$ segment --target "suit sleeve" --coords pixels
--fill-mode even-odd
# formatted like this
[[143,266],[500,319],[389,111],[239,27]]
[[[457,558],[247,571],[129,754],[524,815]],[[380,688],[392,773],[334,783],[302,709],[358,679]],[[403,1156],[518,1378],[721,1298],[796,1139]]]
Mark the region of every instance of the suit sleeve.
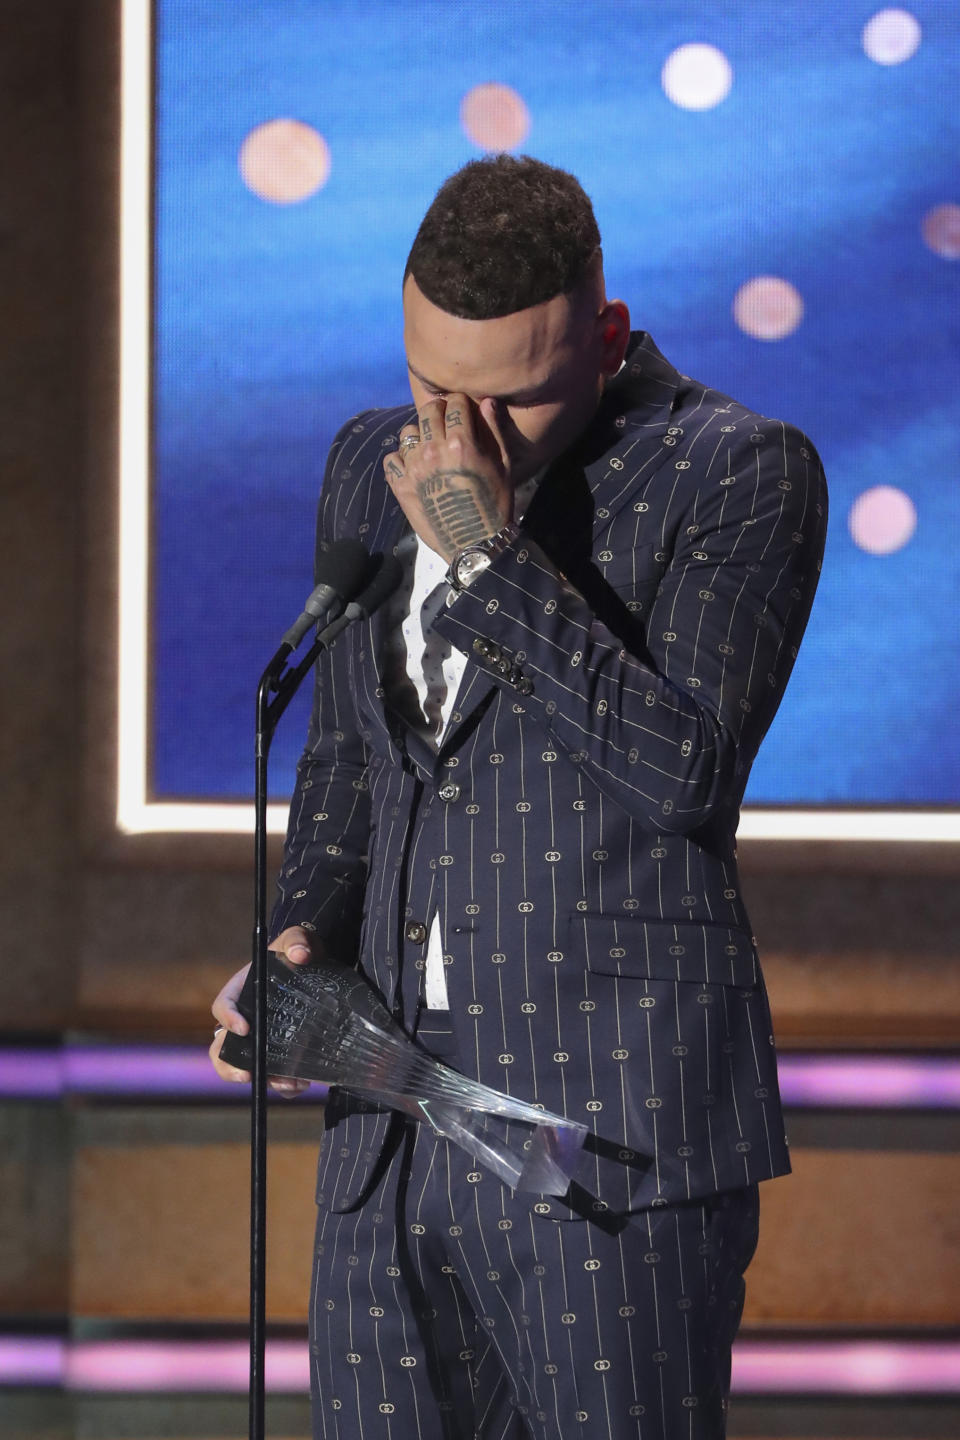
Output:
[[755,754],[782,697],[804,631],[819,574],[826,524],[826,489],[819,458],[806,437],[779,422],[763,421],[756,428],[764,439],[717,452],[659,544],[635,551],[633,593],[653,596],[643,623],[614,635],[538,544],[521,534],[437,621],[437,628],[503,685],[521,691],[524,706],[595,783],[638,820],[659,831],[690,832],[710,821],[724,806],[736,810]]
[[[297,925],[316,932],[338,958],[351,962],[355,959],[362,916],[370,827],[370,805],[367,750],[359,731],[349,669],[347,636],[342,636],[328,651],[322,652],[316,664],[312,710],[306,745],[299,762],[270,929],[272,938],[288,926]],[[355,422],[349,421],[335,437],[327,461],[317,520],[317,556],[326,542],[336,538],[337,489],[336,468],[344,441]]]

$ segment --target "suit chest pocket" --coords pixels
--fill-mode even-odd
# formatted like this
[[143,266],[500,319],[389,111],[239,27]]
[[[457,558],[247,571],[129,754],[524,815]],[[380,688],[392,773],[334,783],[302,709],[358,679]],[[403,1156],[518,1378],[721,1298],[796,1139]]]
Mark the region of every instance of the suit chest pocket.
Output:
[[694,924],[687,922],[653,921],[587,913],[570,918],[570,950],[581,952],[588,972],[613,977],[728,985],[749,989],[759,984],[759,971],[753,939],[743,929],[715,924]]

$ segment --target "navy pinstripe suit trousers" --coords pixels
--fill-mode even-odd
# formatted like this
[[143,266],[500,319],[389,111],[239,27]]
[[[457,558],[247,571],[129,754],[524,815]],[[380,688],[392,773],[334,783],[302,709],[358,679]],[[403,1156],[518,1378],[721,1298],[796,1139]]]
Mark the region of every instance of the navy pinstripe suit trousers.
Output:
[[[758,1210],[756,1185],[698,1201],[587,1221],[544,1218],[456,1147],[408,1120],[379,1186],[359,1211],[319,1211],[310,1311],[314,1440],[587,1440],[721,1440],[724,1434],[732,1342],[742,1313],[745,1271],[756,1245]],[[455,1060],[440,1034],[429,1048],[444,1059]],[[337,1144],[334,1126],[324,1144]],[[419,1036],[428,1042],[429,1018]]]

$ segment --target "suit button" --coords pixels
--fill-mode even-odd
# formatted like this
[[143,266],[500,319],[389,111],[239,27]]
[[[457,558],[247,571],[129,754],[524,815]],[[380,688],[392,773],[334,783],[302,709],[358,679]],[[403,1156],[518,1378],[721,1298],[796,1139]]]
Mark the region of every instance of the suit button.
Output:
[[532,680],[526,676],[521,676],[516,683],[516,688],[519,694],[526,696],[533,694],[534,688]]
[[485,639],[481,637],[476,637],[471,645],[474,653],[490,663],[495,664],[500,661],[502,653],[501,647],[494,642]]
[[461,789],[459,785],[451,781],[447,781],[439,788],[438,793],[440,799],[448,803],[455,801],[460,797]]
[[510,660],[502,657],[497,663],[495,667],[500,674],[505,677],[509,677],[513,668]]
[[410,921],[405,928],[405,935],[407,940],[418,945],[424,943],[427,938],[427,929],[426,925],[420,922]]

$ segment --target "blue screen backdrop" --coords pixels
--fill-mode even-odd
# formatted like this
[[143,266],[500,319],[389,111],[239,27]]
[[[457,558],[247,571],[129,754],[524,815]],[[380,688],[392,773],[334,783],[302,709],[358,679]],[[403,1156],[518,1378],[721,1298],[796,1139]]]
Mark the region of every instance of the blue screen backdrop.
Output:
[[[957,646],[960,510],[960,9],[950,0],[921,0],[897,11],[839,0],[725,0],[721,3],[375,0],[156,0],[155,178],[150,790],[154,799],[248,799],[252,790],[252,697],[257,675],[311,587],[314,512],[327,448],[338,426],[357,410],[406,400],[399,287],[408,245],[441,179],[484,149],[515,149],[573,170],[593,198],[604,240],[608,285],[680,370],[806,430],[820,449],[831,486],[831,526],[821,591],[789,692],[755,767],[747,800],[767,805],[923,805],[960,803]],[[288,795],[305,725],[306,696],[279,732],[272,775],[275,798]]]

